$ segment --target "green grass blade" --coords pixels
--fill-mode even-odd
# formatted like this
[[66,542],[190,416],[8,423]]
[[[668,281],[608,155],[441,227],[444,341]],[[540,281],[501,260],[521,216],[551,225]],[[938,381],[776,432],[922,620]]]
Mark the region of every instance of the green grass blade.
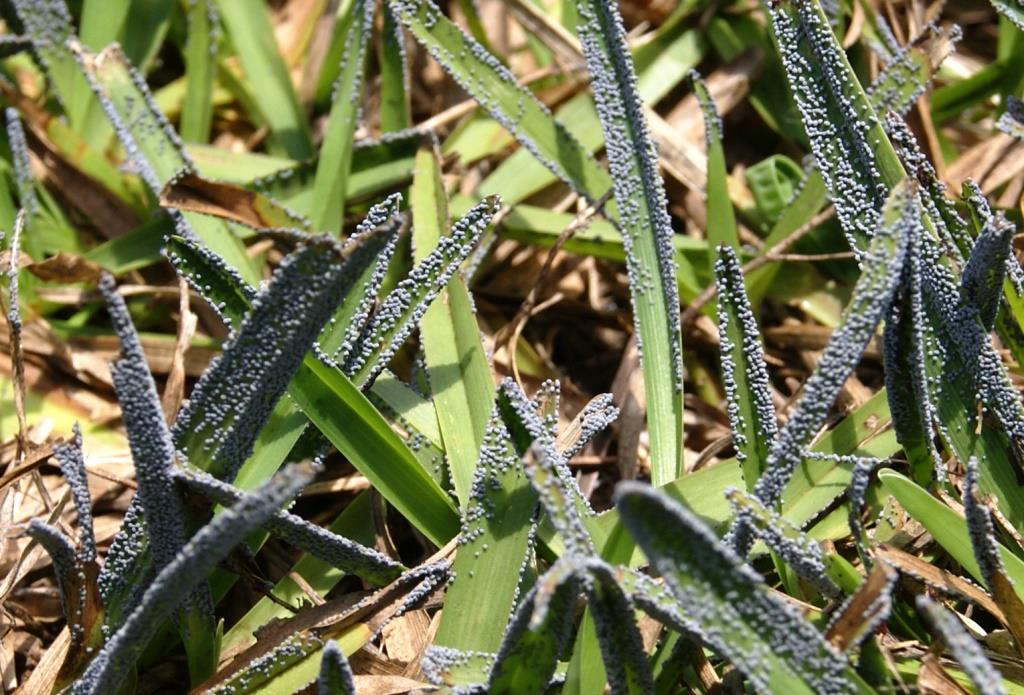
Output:
[[308,159],[314,154],[310,139],[308,121],[295,93],[287,67],[278,49],[264,3],[254,0],[218,0],[217,4],[226,30],[246,74],[254,85],[259,85],[253,94],[260,116],[269,126],[272,152],[286,155],[297,160]]
[[[449,498],[422,466],[406,445],[357,387],[336,368],[326,366],[309,355],[293,380],[289,393],[310,420],[338,450],[345,454],[357,469],[368,478],[375,489],[407,519],[438,546],[442,546],[458,533],[458,513]],[[351,425],[357,421],[363,426],[356,428]]]
[[721,344],[720,351],[724,384],[736,457],[740,464],[746,489],[751,491],[762,473],[778,431],[760,334],[744,288],[744,282],[735,253],[729,246],[721,246],[715,270],[718,293],[718,324]]
[[[975,559],[967,523],[963,517],[906,477],[888,468],[878,472],[879,479],[887,489],[915,520],[922,524],[942,547],[964,570],[978,581],[983,582],[984,578]],[[1014,583],[1016,592],[1024,599],[1024,562],[1004,546],[999,545],[999,553],[1007,575]]]
[[347,11],[352,14],[346,23],[347,29],[338,75],[333,87],[332,103],[324,139],[319,152],[313,188],[313,206],[311,217],[314,230],[340,234],[343,221],[354,140],[353,135],[357,126],[363,94],[366,58],[371,37],[374,3],[369,0],[355,0]]
[[186,87],[180,122],[181,138],[187,142],[207,143],[213,116],[213,92],[218,54],[220,19],[212,0],[192,0],[186,15],[188,30],[184,52]]
[[[179,137],[153,102],[151,93],[141,75],[131,67],[123,53],[114,44],[96,55],[79,46],[77,55],[82,68],[126,150],[129,160],[154,194],[158,195],[164,186],[177,175],[192,168]],[[221,256],[249,282],[254,283],[258,280],[253,264],[245,253],[244,247],[223,221],[188,213],[181,216],[210,249]]]
[[728,189],[728,175],[722,141],[723,137],[722,123],[710,94],[699,74],[694,71],[691,75],[691,82],[703,115],[705,131],[705,140],[707,152],[707,174],[705,186],[708,253],[709,266],[714,273],[718,258],[717,248],[723,245],[739,250],[739,241],[735,217]]
[[682,473],[682,352],[675,264],[671,248],[672,229],[667,210],[663,183],[637,91],[635,70],[625,44],[625,31],[617,9],[610,0],[585,0],[578,5],[580,20],[577,28],[590,73],[613,180],[613,187],[625,248],[647,401],[652,482],[660,486]]
[[581,588],[578,576],[578,559],[559,561],[545,573],[521,603],[512,619],[494,662],[486,688],[486,692],[512,695],[529,692],[545,692],[556,667],[558,657],[570,635],[575,604]]
[[378,62],[380,66],[381,80],[380,94],[381,104],[380,111],[381,129],[385,132],[396,132],[409,128],[412,124],[410,100],[410,78],[402,27],[393,10],[388,4],[384,3],[382,8],[383,24],[378,50]]
[[[464,506],[468,501],[477,461],[495,391],[490,370],[481,340],[471,298],[465,282],[459,273],[455,273],[443,292],[432,302],[420,321],[420,334],[452,481],[458,498]],[[413,236],[414,262],[421,263],[436,248],[448,228],[447,195],[444,188],[439,165],[432,148],[424,147],[418,152],[416,172],[411,194],[414,220]]]
[[[645,104],[652,105],[667,92],[676,87],[703,58],[706,48],[701,32],[695,29],[686,29],[661,55],[667,58],[671,56],[671,66],[668,71],[656,61],[645,60],[643,66],[638,62],[638,93]],[[527,148],[514,152],[500,163],[495,170],[484,179],[476,191],[478,195],[500,194],[507,204],[516,204],[556,182],[559,177],[533,156]],[[584,91],[555,109],[555,117],[588,152],[595,152],[604,144],[597,110],[592,96]],[[612,186],[609,179],[603,189],[590,191],[589,195],[597,200]],[[657,46],[657,37],[650,43],[638,48],[637,56],[646,48]],[[446,153],[454,137],[445,142]]]
[[668,589],[680,603],[686,626],[744,673],[757,691],[782,693],[850,693],[860,691],[859,680],[843,659],[829,646],[815,628],[789,606],[768,591],[761,578],[724,545],[689,511],[663,494],[636,483],[624,483],[616,490],[616,506],[626,526],[665,581]]
[[80,136],[91,141],[102,132],[103,122],[89,117],[90,103],[95,107],[95,101],[88,84],[83,78],[76,64],[74,55],[67,45],[68,40],[74,38],[72,19],[64,0],[17,0],[13,5],[26,33],[32,40],[35,55],[53,86],[54,93],[66,112],[71,126]]

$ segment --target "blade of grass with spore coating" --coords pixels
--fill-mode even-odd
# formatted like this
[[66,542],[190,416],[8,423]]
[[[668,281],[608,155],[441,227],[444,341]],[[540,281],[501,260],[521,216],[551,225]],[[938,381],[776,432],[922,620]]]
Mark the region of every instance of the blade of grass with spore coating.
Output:
[[357,281],[365,265],[369,265],[386,240],[377,235],[343,254],[339,243],[323,238],[313,240],[288,256],[276,271],[269,285],[253,301],[253,308],[246,316],[219,358],[202,376],[175,421],[174,430],[177,447],[188,452],[191,463],[223,480],[232,481],[241,465],[250,455],[255,440],[304,355],[328,321],[334,309]]
[[[406,444],[361,392],[337,367],[326,365],[308,353],[287,387],[291,398],[309,419],[356,468],[370,479],[375,488],[429,538],[440,546],[457,533],[457,513],[449,498],[424,469]],[[203,256],[202,251],[178,242],[174,248],[174,265],[195,287],[220,293],[212,296],[211,305],[220,307],[227,318],[244,314],[251,296],[237,278],[233,280],[215,260]]]
[[[377,551],[344,538],[287,511],[280,511],[264,524],[264,528],[271,533],[294,547],[318,558],[347,573],[360,577],[373,584],[384,585],[396,579],[405,569],[402,565]],[[175,471],[174,478],[188,490],[222,506],[229,507],[237,503],[244,495],[244,491],[192,467]]]
[[464,507],[460,546],[453,567],[455,578],[446,595],[446,605],[435,641],[439,646],[476,652],[497,652],[509,618],[513,611],[522,573],[529,557],[531,529],[538,500],[525,475],[518,452],[496,405],[485,433],[473,481],[472,493]]
[[663,494],[636,483],[622,483],[616,492],[616,506],[623,521],[680,604],[688,626],[708,644],[745,674],[755,689],[765,692],[816,694],[869,692],[844,659],[832,650],[815,628],[790,606],[770,592],[759,575],[754,572],[689,511]]
[[[192,166],[176,133],[152,101],[152,96],[142,76],[130,66],[121,50],[115,44],[95,55],[79,46],[77,55],[83,71],[97,94],[125,149],[129,160],[156,196],[171,179],[182,172],[190,170]],[[186,212],[183,217],[208,247],[222,257],[251,283],[258,282],[258,275],[242,244],[223,221]]]
[[926,620],[960,664],[980,695],[1004,695],[1005,691],[1000,679],[1000,675],[985,656],[981,647],[964,627],[960,621],[925,595],[921,594],[917,597],[916,604],[918,611],[924,614]]
[[486,692],[512,695],[528,692],[545,692],[556,667],[558,658],[571,632],[576,599],[580,592],[579,559],[562,558],[538,579],[536,584],[519,605],[511,620],[489,675]]
[[319,695],[356,695],[356,688],[352,671],[348,661],[337,642],[332,640],[324,647],[317,687]]
[[747,491],[751,491],[762,473],[778,431],[760,334],[744,288],[744,279],[734,252],[729,246],[721,246],[715,270],[718,293],[718,325],[720,336],[720,357],[733,443]]
[[543,164],[584,195],[596,199],[611,187],[611,179],[597,162],[561,124],[552,117],[550,112],[532,93],[518,85],[513,75],[492,54],[443,15],[430,0],[389,0],[392,9],[412,34],[457,82]]
[[585,0],[578,5],[579,21],[577,28],[588,67],[604,135],[627,260],[631,294],[645,388],[652,482],[657,486],[675,479],[682,471],[682,346],[675,264],[671,248],[672,228],[657,160],[636,89],[635,70],[625,44],[625,31],[617,9],[610,0]]
[[314,154],[310,138],[308,120],[298,100],[286,65],[279,51],[265,5],[257,0],[217,0],[223,24],[248,79],[254,85],[253,96],[260,115],[270,128],[271,153],[284,154],[296,160],[306,160]]
[[[832,335],[817,367],[804,385],[802,396],[772,447],[763,472],[752,492],[767,507],[777,505],[796,467],[802,459],[802,452],[821,425],[847,377],[854,369],[889,305],[901,275],[912,228],[920,224],[920,210],[913,185],[907,181],[896,188],[887,201],[868,250],[863,254],[863,270],[841,319],[840,325]],[[730,532],[734,545],[742,556],[749,550],[751,538],[744,519],[740,515]]]
[[734,212],[728,191],[728,175],[722,141],[723,137],[722,122],[709,92],[699,74],[694,71],[691,75],[691,83],[703,115],[707,156],[707,172],[705,192],[706,202],[706,237],[708,244],[708,264],[714,273],[719,257],[718,247],[724,244],[736,250],[740,247]]
[[[414,158],[419,136],[414,139],[399,138],[394,140],[372,141],[362,141],[355,143],[347,187],[347,197],[352,200],[373,199],[376,195],[389,191],[411,179],[414,165]],[[315,161],[297,163],[260,177],[245,176],[239,181],[249,187],[264,193],[303,214],[308,214],[313,207],[312,192],[312,181],[315,174]],[[234,167],[225,174],[237,176],[237,172],[230,174]]]
[[[420,321],[420,336],[450,472],[456,495],[463,506],[468,502],[478,457],[495,391],[468,289],[460,273],[456,272],[444,290],[430,305]],[[437,246],[449,227],[446,193],[434,149],[430,145],[420,148],[411,195],[413,214],[413,258],[416,263],[422,262]]]
[[[949,199],[932,166],[921,152],[906,126],[899,119],[889,118],[887,128],[905,166],[922,185],[922,201],[927,214],[924,221],[933,227],[940,241],[938,246],[930,234],[923,234],[920,241],[925,324],[923,328],[926,345],[946,345],[945,355],[926,349],[925,367],[930,398],[938,414],[939,435],[962,462],[976,455],[982,465],[982,488],[999,499],[1002,510],[1014,524],[1024,523],[1024,495],[1013,468],[1013,446],[1006,432],[1016,431],[1019,440],[1024,414],[1007,388],[1006,374],[981,322],[960,297],[955,277],[942,257],[947,254],[959,265],[969,255],[972,242],[968,225],[959,215]],[[979,427],[976,404],[978,399],[991,403],[990,411],[1007,431],[991,426]],[[1010,307],[1020,307],[1020,297],[1013,282],[1007,279],[1003,298]],[[980,361],[987,362],[985,377],[977,382],[975,366]],[[1012,350],[1018,345],[1012,332],[1001,334]],[[979,199],[971,204],[972,209],[988,204]],[[1007,317],[1001,312],[997,318],[997,327],[1001,325]],[[988,392],[979,394],[979,387],[984,387]]]
[[[557,181],[559,177],[531,154],[528,148],[514,152],[500,163],[481,183],[476,191],[476,195],[500,194],[507,204],[518,203]],[[697,65],[703,57],[706,49],[700,32],[689,28],[665,51],[677,53],[671,72],[667,73],[655,63],[642,66],[638,63],[638,93],[645,104],[652,105],[663,95],[663,90],[670,90],[683,81],[689,71]],[[555,119],[562,123],[584,148],[595,153],[604,143],[594,99],[589,93],[584,92],[567,101],[555,110]],[[610,187],[609,180],[606,188],[588,192],[592,198],[600,198]]]
[[197,582],[204,580],[225,556],[285,504],[291,500],[312,477],[311,471],[291,468],[216,517],[194,535],[181,551],[152,581],[146,588],[140,604],[127,618],[124,624],[109,640],[71,690],[76,695],[98,695],[117,691],[129,674],[134,664],[158,629],[195,586]]
[[191,0],[186,13],[187,34],[184,52],[186,87],[180,122],[180,133],[183,140],[188,142],[207,143],[209,137],[213,114],[212,100],[220,35],[219,16],[212,0]]
[[997,127],[1002,131],[1020,140],[1024,140],[1024,102],[1012,96],[1008,96],[1006,100],[1006,110],[997,122]]
[[375,4],[370,0],[355,0],[346,11],[351,12],[337,79],[332,88],[332,102],[323,142],[319,151],[313,187],[313,208],[310,216],[315,230],[339,234],[342,228],[347,191],[347,184],[353,149],[353,137],[360,114],[364,85],[366,57],[372,34],[372,23]]
[[409,335],[431,303],[441,292],[476,247],[480,238],[499,208],[499,200],[495,197],[480,202],[452,225],[450,234],[440,237],[434,250],[413,267],[410,271],[382,301],[380,307],[354,343],[345,349],[342,370],[361,386],[369,384],[387,365],[391,357]]
[[[295,607],[301,606],[309,600],[305,587],[309,587],[320,596],[325,596],[346,575],[341,571],[310,555],[304,555],[274,586],[271,592],[274,598],[264,597],[255,603],[224,635],[223,648],[226,653],[247,647],[256,642],[255,632],[272,619],[290,617],[293,613],[281,605],[282,602]],[[344,510],[326,529],[331,532],[365,545],[373,545],[374,533],[370,492],[365,491],[360,493],[346,506]],[[294,580],[292,575],[302,578],[302,586]]]
[[726,490],[726,496],[735,509],[744,509],[754,521],[759,536],[778,558],[784,561],[797,575],[825,597],[832,599],[840,598],[842,593],[827,574],[820,546],[797,528],[786,521],[778,513],[764,507],[753,497],[734,489]]
[[1024,31],[1024,4],[1019,0],[990,0],[994,8],[1001,14],[1009,20],[1019,29]]
[[871,103],[861,87],[817,0],[806,2],[783,1],[769,5],[773,33],[820,172],[830,192],[840,221],[853,249],[863,249],[868,239],[872,236],[887,193],[905,175],[903,169],[876,116]]
[[92,141],[102,133],[103,121],[90,116],[90,111],[96,108],[95,99],[76,64],[74,56],[66,42],[74,37],[74,28],[65,0],[14,0],[13,5],[18,17],[24,26],[25,33],[32,38],[34,53],[52,84],[55,96],[64,108],[73,129],[83,137]]

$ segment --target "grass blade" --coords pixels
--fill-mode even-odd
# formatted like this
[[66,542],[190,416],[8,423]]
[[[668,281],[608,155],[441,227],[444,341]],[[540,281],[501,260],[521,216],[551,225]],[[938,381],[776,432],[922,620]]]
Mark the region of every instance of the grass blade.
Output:
[[[878,477],[885,487],[914,519],[921,523],[949,555],[969,574],[980,582],[985,581],[974,555],[966,522],[964,518],[907,478],[893,470],[885,469],[879,471]],[[1024,587],[1024,562],[1001,544],[998,551],[1007,574],[1016,587]]]
[[918,611],[922,613],[934,631],[942,640],[968,676],[980,695],[1005,695],[1000,676],[985,656],[981,648],[955,617],[950,615],[948,611],[932,601],[926,595],[922,594],[917,597],[916,604]]
[[355,282],[364,265],[369,263],[384,240],[372,239],[343,255],[336,242],[322,238],[306,244],[283,261],[266,290],[254,299],[253,308],[219,358],[204,374],[175,422],[174,435],[179,448],[188,452],[192,464],[222,479],[231,481],[251,452],[256,438],[300,363],[338,304]]
[[894,427],[898,440],[906,453],[915,479],[927,484],[934,470],[936,480],[945,480],[945,467],[934,442],[933,429],[938,420],[929,388],[925,351],[925,334],[927,322],[923,305],[921,264],[919,250],[921,243],[920,230],[911,235],[907,259],[897,296],[889,308],[883,333],[886,388]]
[[728,174],[722,142],[723,136],[722,123],[710,94],[699,74],[694,71],[691,75],[691,82],[704,118],[705,140],[707,153],[706,208],[708,253],[710,269],[715,272],[718,255],[714,250],[723,244],[736,250],[740,249],[735,217],[728,189]]
[[685,612],[686,625],[745,674],[755,688],[763,692],[808,693],[835,693],[858,692],[858,680],[846,663],[802,616],[767,590],[762,581],[728,546],[724,545],[690,512],[661,493],[637,483],[622,483],[616,491],[616,506],[625,525],[641,547]]
[[337,642],[332,640],[324,647],[321,662],[321,667],[317,687],[318,695],[356,695],[356,688],[351,668],[346,657]]
[[[79,45],[75,50],[82,69],[124,147],[129,161],[156,196],[165,185],[181,173],[192,169],[193,165],[184,150],[180,139],[156,105],[143,77],[131,66],[119,48],[114,44],[95,55]],[[258,281],[258,276],[241,243],[222,221],[187,213],[181,216],[210,249],[219,255],[248,281],[254,283]]]
[[1020,140],[1024,140],[1024,101],[1008,95],[1006,105],[1006,111],[998,120],[996,125],[1002,131]]
[[[489,404],[493,403],[495,391],[490,370],[481,340],[472,301],[464,279],[457,271],[438,297],[432,302],[420,321],[420,334],[450,473],[457,497],[464,506],[468,502],[479,452],[487,425]],[[414,219],[413,244],[415,262],[422,263],[438,246],[448,226],[447,198],[434,150],[424,146],[417,154],[417,168],[411,195]]]
[[621,18],[611,0],[585,0],[578,5],[579,21],[577,28],[590,73],[607,150],[626,257],[648,409],[652,481],[657,486],[675,479],[682,471],[682,351],[675,263],[671,247],[672,229],[667,210],[663,183],[637,91],[635,70],[625,44],[625,33]]
[[582,147],[531,92],[518,85],[514,76],[484,47],[445,17],[430,0],[388,0],[391,8],[410,32],[458,83],[471,95],[519,142],[547,167],[579,192],[595,200],[601,197],[611,186],[610,178],[589,152]]
[[826,569],[821,550],[817,543],[786,521],[777,513],[762,506],[757,499],[734,489],[726,491],[726,496],[735,509],[742,510],[752,519],[756,527],[758,535],[773,552],[787,564],[802,579],[826,598],[835,599],[841,596],[840,588],[826,575]]
[[260,87],[252,92],[260,117],[269,126],[272,152],[286,155],[296,160],[306,160],[314,154],[311,143],[308,122],[294,89],[285,63],[278,49],[265,6],[252,0],[216,0],[226,30],[246,74],[252,82]]
[[380,307],[353,347],[346,354],[342,370],[360,385],[371,384],[415,327],[425,312],[472,252],[497,209],[499,202],[495,197],[479,203],[453,225],[450,234],[440,238],[436,248],[411,270],[382,302]]
[[294,497],[311,478],[309,470],[290,467],[258,490],[246,495],[240,502],[217,516],[199,531],[147,587],[140,603],[95,658],[81,678],[72,688],[74,695],[94,695],[116,692],[159,627],[200,581],[204,579],[229,552]]
[[716,285],[718,289],[718,325],[721,343],[720,351],[723,379],[736,458],[740,465],[746,489],[751,491],[762,473],[777,435],[776,417],[769,389],[770,385],[759,331],[745,291],[743,277],[734,251],[729,246],[720,246],[718,261],[715,266]]
[[1024,31],[1024,4],[1019,0],[991,0],[993,7],[1002,15],[1015,25],[1019,29]]
[[787,76],[815,157],[816,164],[830,192],[839,219],[852,249],[862,249],[873,234],[888,191],[904,176],[903,169],[850,65],[817,1],[803,2],[785,1],[768,5],[772,27]]
[[459,549],[453,567],[455,578],[447,593],[446,609],[437,633],[436,644],[447,648],[493,653],[499,649],[509,616],[513,611],[532,542],[533,517],[537,507],[537,498],[526,477],[518,451],[496,405],[484,435],[474,476],[472,493],[464,508]]
[[[396,579],[404,569],[401,565],[382,554],[329,531],[286,511],[279,511],[264,525],[268,531],[299,549],[316,557],[349,574],[353,574],[378,585],[387,584]],[[229,507],[239,502],[244,495],[243,491],[196,469],[186,469],[176,473],[175,478],[191,490],[222,506]]]
[[323,142],[319,151],[313,187],[313,208],[310,216],[315,230],[339,234],[342,227],[354,141],[353,135],[357,126],[363,94],[367,47],[372,35],[372,23],[375,3],[370,0],[354,0],[348,10],[351,14],[337,78],[333,86],[332,104]]
[[78,542],[79,548],[76,554],[82,563],[96,561],[96,545],[92,511],[92,503],[87,481],[84,456],[82,450],[82,437],[80,428],[76,422],[73,429],[73,437],[71,441],[54,446],[54,455],[60,467],[61,472],[71,491],[77,514]]
[[612,693],[632,693],[643,695],[653,692],[654,686],[651,668],[636,624],[632,600],[623,590],[616,578],[616,571],[604,562],[592,560],[587,563],[589,577],[584,585],[588,598],[588,605],[595,624],[604,664]]
[[[863,351],[888,307],[902,272],[911,228],[919,224],[920,213],[914,189],[908,183],[896,188],[886,204],[880,226],[863,258],[864,268],[841,319],[841,324],[832,335],[815,371],[804,385],[803,394],[772,448],[764,472],[753,489],[754,495],[767,507],[774,507],[778,502],[793,472],[802,459],[802,452],[820,426],[843,384],[858,362]],[[741,515],[730,532],[735,547],[744,555],[750,548],[751,536]]]
[[578,558],[561,559],[546,572],[520,604],[513,617],[494,661],[485,692],[509,694],[546,691],[557,664],[557,659],[570,636],[576,599],[580,592],[580,583],[578,577]]
[[[448,496],[430,476],[406,445],[357,387],[336,368],[327,366],[309,355],[296,375],[288,392],[310,420],[370,481],[374,488],[427,537],[440,547],[458,533],[458,514]],[[361,422],[361,428],[354,427],[353,422]]]
[[[289,395],[303,413],[358,470],[369,478],[382,495],[439,547],[458,532],[457,512],[446,494],[430,476],[407,445],[355,384],[336,367],[326,365],[312,355],[307,355],[288,386]],[[177,269],[195,289],[219,293],[211,296],[211,305],[219,307],[230,323],[235,323],[247,310],[251,290],[225,270],[223,262],[207,251],[176,241],[171,258]],[[279,450],[277,466],[291,446]],[[292,435],[296,441],[303,428],[299,424]],[[365,243],[359,249],[369,248]]]
[[89,88],[77,67],[73,53],[68,49],[67,41],[74,38],[72,19],[64,0],[16,0],[13,5],[18,18],[22,22],[25,34],[31,38],[33,51],[54,87],[54,94],[63,107],[73,129],[88,141],[94,141],[102,132],[103,122],[89,116],[90,107],[96,105]]
[[381,129],[385,132],[396,132],[409,128],[412,124],[410,97],[410,79],[408,61],[405,49],[405,40],[401,25],[392,8],[386,3],[382,5],[383,24],[378,52],[378,61],[381,73],[380,106]]
[[188,30],[184,51],[186,90],[181,112],[180,130],[181,138],[187,142],[207,143],[213,116],[212,99],[220,35],[220,19],[212,0],[190,0],[186,16]]
[[175,466],[175,451],[171,434],[166,425],[157,390],[123,298],[117,293],[114,279],[108,275],[101,280],[100,286],[121,344],[121,359],[109,365],[128,434],[138,482],[138,492],[146,525],[146,541],[150,548],[155,569],[159,571],[172,562],[185,544],[185,508],[173,482],[172,471]]

